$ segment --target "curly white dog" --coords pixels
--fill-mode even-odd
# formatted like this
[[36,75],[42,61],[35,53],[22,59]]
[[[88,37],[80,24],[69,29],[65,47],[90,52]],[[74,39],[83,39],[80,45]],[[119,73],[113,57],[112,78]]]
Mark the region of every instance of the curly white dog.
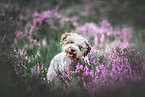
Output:
[[60,71],[64,71],[69,70],[72,64],[75,63],[80,62],[78,61],[82,60],[86,61],[89,65],[89,61],[87,55],[90,51],[91,50],[91,46],[88,41],[88,40],[83,37],[82,36],[75,33],[66,33],[61,36],[61,40],[60,45],[62,46],[63,52],[60,53],[55,56],[51,61],[48,71],[47,76],[47,80],[51,80],[57,76],[59,70]]

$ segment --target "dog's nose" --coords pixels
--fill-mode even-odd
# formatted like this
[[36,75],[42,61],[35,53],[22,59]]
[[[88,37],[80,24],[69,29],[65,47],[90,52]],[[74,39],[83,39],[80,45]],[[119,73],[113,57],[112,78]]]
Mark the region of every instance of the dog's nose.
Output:
[[75,52],[75,50],[71,48],[71,52]]

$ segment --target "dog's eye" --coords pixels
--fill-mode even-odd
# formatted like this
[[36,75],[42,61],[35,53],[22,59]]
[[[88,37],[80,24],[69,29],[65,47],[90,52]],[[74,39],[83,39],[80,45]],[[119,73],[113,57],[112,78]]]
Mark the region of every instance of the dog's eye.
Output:
[[67,41],[66,44],[70,43],[74,43],[74,41]]
[[83,47],[81,46],[78,47],[80,48],[78,49],[83,50]]
[[71,43],[75,43],[72,41],[68,42]]

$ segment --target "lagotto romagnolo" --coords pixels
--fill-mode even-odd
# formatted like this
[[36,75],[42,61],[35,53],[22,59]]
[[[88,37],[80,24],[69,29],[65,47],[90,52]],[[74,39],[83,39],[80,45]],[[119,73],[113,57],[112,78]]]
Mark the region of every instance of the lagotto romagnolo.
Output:
[[91,50],[91,46],[87,39],[76,33],[66,33],[61,36],[61,40],[60,44],[62,47],[62,49],[63,51],[55,56],[54,57],[51,61],[48,70],[47,76],[47,80],[51,80],[57,76],[59,70],[60,73],[61,72],[68,70],[69,70],[72,64],[75,63],[80,62],[78,61],[83,60],[89,64],[89,61],[87,55],[90,51]]

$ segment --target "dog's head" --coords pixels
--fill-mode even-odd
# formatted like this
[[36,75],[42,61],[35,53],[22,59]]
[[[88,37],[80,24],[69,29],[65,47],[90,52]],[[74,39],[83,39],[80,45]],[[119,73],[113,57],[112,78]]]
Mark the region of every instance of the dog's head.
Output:
[[71,60],[76,59],[81,59],[82,56],[85,56],[83,57],[87,56],[87,55],[90,51],[91,50],[91,46],[88,41],[88,40],[83,37],[82,36],[75,33],[66,33],[61,36],[61,41],[60,43],[64,52],[66,52],[68,58],[73,59]]

